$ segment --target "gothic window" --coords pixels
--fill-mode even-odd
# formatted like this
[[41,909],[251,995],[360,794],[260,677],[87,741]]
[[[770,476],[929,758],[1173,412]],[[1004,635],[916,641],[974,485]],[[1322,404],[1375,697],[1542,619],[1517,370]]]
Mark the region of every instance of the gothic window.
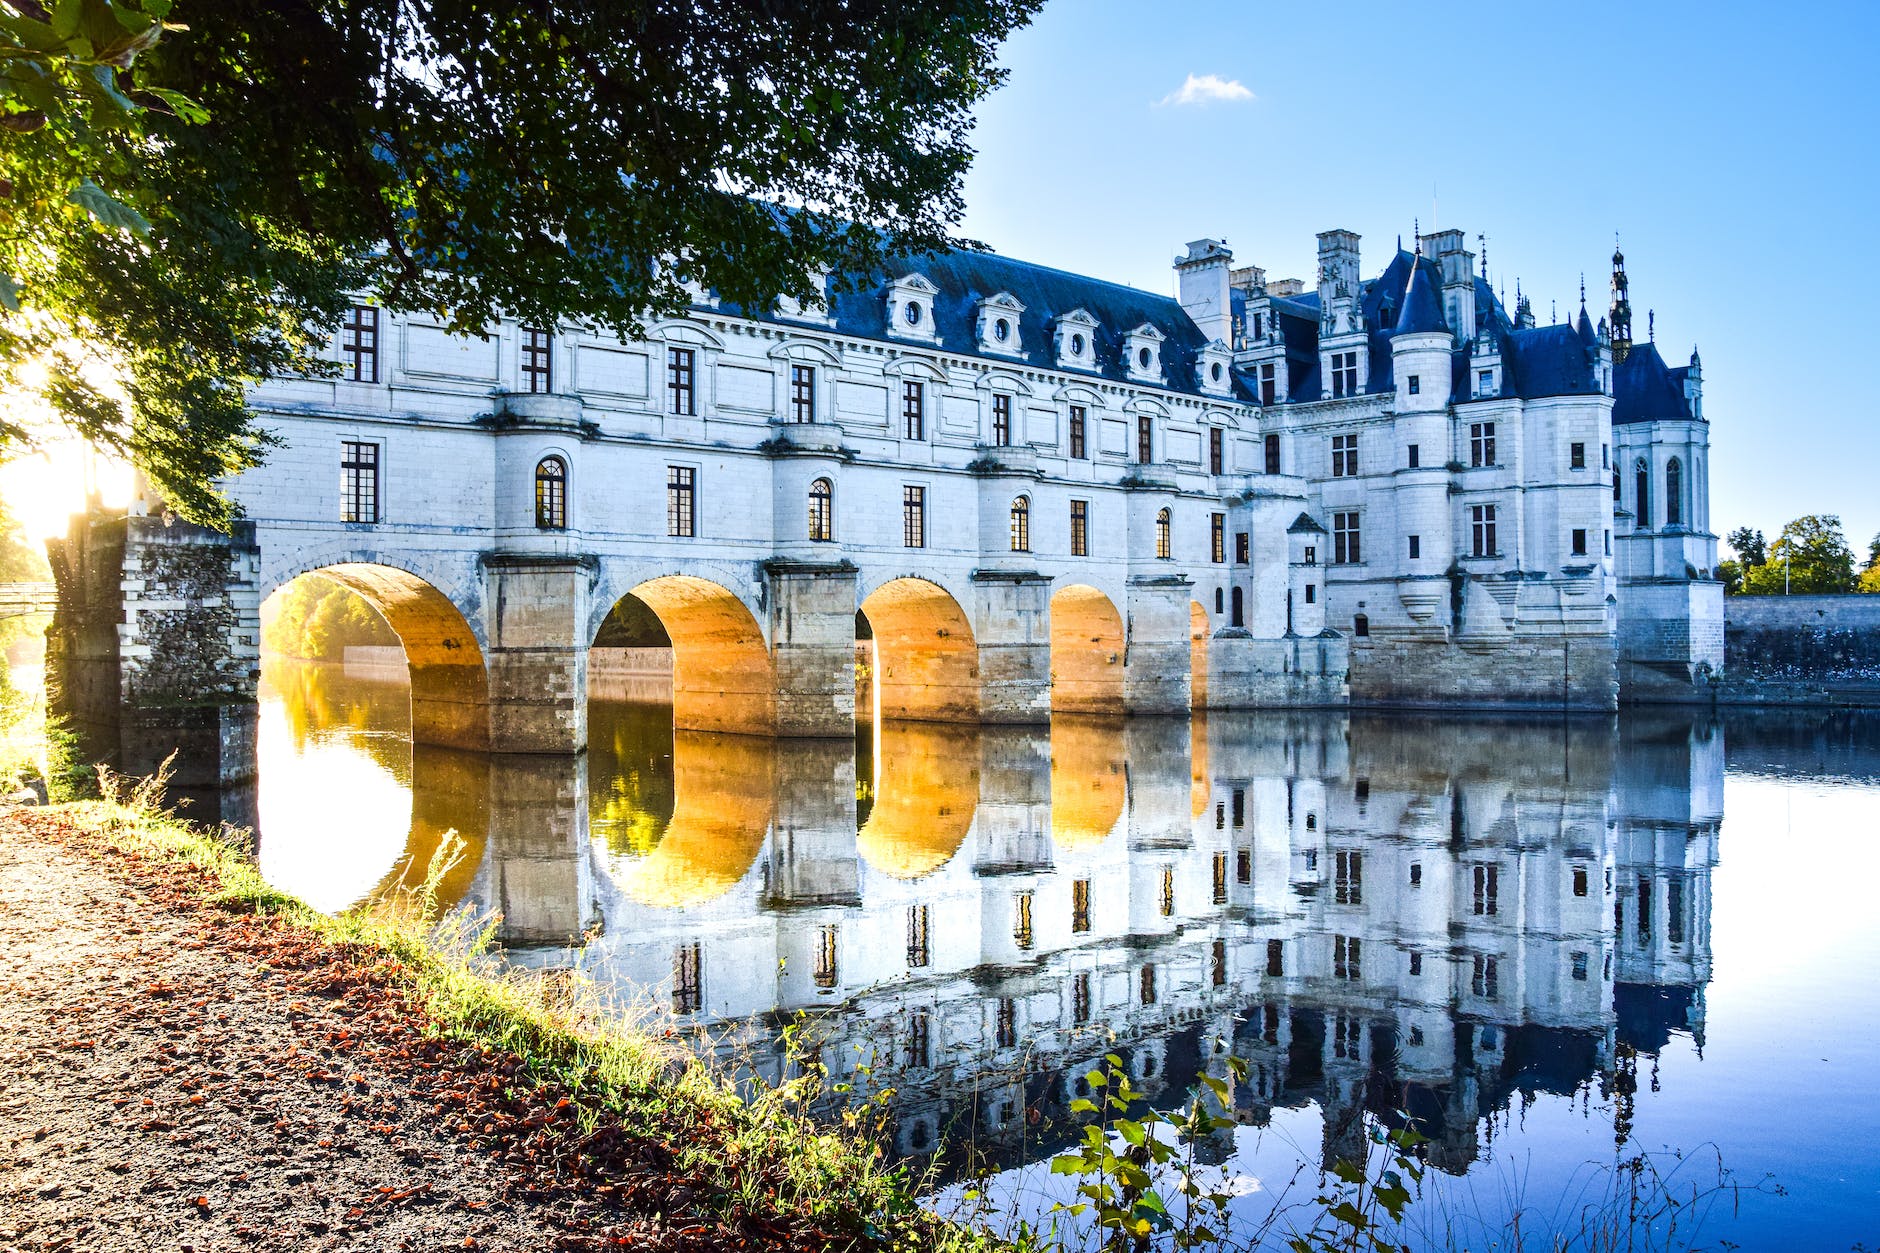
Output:
[[1080,405],[1071,405],[1069,415],[1069,456],[1074,459],[1085,459],[1087,455],[1086,434],[1087,412],[1085,407]]
[[380,321],[380,311],[377,307],[357,305],[350,308],[347,319],[342,325],[341,354],[346,378],[355,381],[374,383],[379,382],[378,353]]
[[920,381],[906,380],[903,384],[903,404],[904,438],[912,440],[924,440],[924,386]]
[[1137,423],[1137,461],[1142,464],[1150,464],[1153,460],[1153,419],[1148,416],[1139,416]]
[[1497,555],[1497,507],[1491,504],[1471,506],[1471,529],[1472,557],[1492,557]]
[[1155,521],[1156,556],[1160,559],[1172,559],[1171,510],[1165,507],[1158,511]]
[[341,478],[341,521],[349,523],[378,523],[380,509],[379,486],[379,445],[371,442],[342,441]]
[[790,394],[791,420],[796,423],[808,423],[815,420],[814,400],[814,390],[815,370],[812,366],[792,364],[790,368]]
[[1470,454],[1472,467],[1494,466],[1496,462],[1495,433],[1495,424],[1491,422],[1477,422],[1470,425]]
[[696,354],[694,349],[674,347],[667,350],[667,385],[670,413],[677,415],[692,415],[696,413]]
[[904,487],[903,502],[904,546],[910,548],[925,548],[925,487],[908,485]]
[[1226,550],[1225,531],[1226,518],[1224,514],[1217,512],[1211,514],[1211,560],[1215,563],[1224,563]]
[[559,456],[547,456],[538,462],[535,472],[535,524],[539,529],[560,530],[567,527],[566,503],[567,471],[565,463]]
[[1224,473],[1224,432],[1222,428],[1214,427],[1209,429],[1209,461],[1211,474],[1220,475]]
[[668,469],[667,495],[668,535],[676,537],[693,537],[696,533],[696,468],[671,465]]
[[1355,511],[1333,513],[1334,562],[1338,564],[1354,564],[1361,562],[1361,541],[1360,514]]
[[1267,434],[1264,438],[1264,473],[1276,475],[1281,473],[1280,440],[1279,434]]
[[1601,449],[1602,470],[1610,468],[1610,449],[1608,444],[1602,442]]
[[1009,394],[997,393],[992,398],[992,443],[998,446],[1009,446],[1012,441],[1012,398]]
[[810,540],[820,542],[833,541],[833,484],[828,478],[820,477],[812,482],[809,493],[808,510],[808,535]]
[[1220,614],[1225,612],[1225,590],[1221,587],[1217,586],[1215,590],[1215,604],[1214,613]]
[[552,352],[550,332],[545,329],[524,327],[522,331],[522,349],[521,370],[527,391],[531,393],[549,393],[552,389]]
[[1031,544],[1029,524],[1030,502],[1028,497],[1021,496],[1013,500],[1010,511],[1010,547],[1013,552],[1031,552]]
[[1088,502],[1081,500],[1071,500],[1070,505],[1070,551],[1072,556],[1088,556]]
[[1666,480],[1665,497],[1665,521],[1667,526],[1678,526],[1682,524],[1681,462],[1676,458],[1672,458],[1667,465],[1665,475]]
[[1635,512],[1638,527],[1648,529],[1650,525],[1650,474],[1645,459],[1641,458],[1635,462],[1636,495]]
[[1335,435],[1331,439],[1331,472],[1333,477],[1355,476],[1358,472],[1358,435]]

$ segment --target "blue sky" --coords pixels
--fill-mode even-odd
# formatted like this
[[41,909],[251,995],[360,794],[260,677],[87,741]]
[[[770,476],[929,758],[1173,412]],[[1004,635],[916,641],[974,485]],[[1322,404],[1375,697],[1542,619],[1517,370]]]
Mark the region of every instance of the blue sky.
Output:
[[[1712,522],[1719,535],[1742,523],[1773,533],[1800,513],[1841,513],[1857,555],[1880,528],[1880,401],[1863,376],[1879,354],[1869,338],[1880,309],[1863,294],[1879,241],[1880,107],[1875,104],[1880,5],[1607,4],[1442,6],[1049,0],[1038,21],[1004,48],[1011,79],[981,110],[964,232],[1009,255],[1160,291],[1172,291],[1170,261],[1187,239],[1225,236],[1240,262],[1263,265],[1271,277],[1314,277],[1315,232],[1339,226],[1362,234],[1367,277],[1421,224],[1487,234],[1490,274],[1512,294],[1518,276],[1544,322],[1552,299],[1564,319],[1576,310],[1582,272],[1595,316],[1604,309],[1615,229],[1627,256],[1638,337],[1655,309],[1660,349],[1675,366],[1701,347],[1712,442]],[[1190,77],[1220,79],[1212,99],[1173,101]]]

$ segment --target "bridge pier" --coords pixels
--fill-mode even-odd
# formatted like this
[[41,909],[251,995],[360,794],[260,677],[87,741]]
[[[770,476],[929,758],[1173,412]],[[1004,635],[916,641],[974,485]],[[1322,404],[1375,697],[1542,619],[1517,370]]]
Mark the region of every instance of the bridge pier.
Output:
[[1047,724],[1051,716],[1051,675],[1049,618],[1051,581],[1039,573],[983,570],[973,573],[974,627],[978,647],[979,721],[989,724]]
[[1192,651],[1191,583],[1183,576],[1137,576],[1130,578],[1126,593],[1126,647],[1123,684],[1123,707],[1128,714],[1186,716],[1191,707]]
[[[495,753],[582,753],[587,746],[587,630],[592,558],[488,553],[483,558],[488,614],[488,748]],[[414,734],[418,717],[414,671]]]
[[579,943],[594,896],[588,832],[587,758],[535,759],[515,754],[490,758],[489,824],[485,857],[491,902],[500,911],[499,940],[507,946],[565,946]]
[[768,564],[771,646],[775,689],[775,731],[779,736],[854,738],[857,570],[847,561],[832,564],[776,561]]

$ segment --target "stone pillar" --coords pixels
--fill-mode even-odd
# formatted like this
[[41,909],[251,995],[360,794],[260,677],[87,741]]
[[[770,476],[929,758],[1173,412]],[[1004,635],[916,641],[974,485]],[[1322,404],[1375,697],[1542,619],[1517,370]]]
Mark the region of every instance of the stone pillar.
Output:
[[492,903],[501,912],[498,937],[506,947],[567,946],[580,942],[594,896],[588,833],[587,756],[535,757],[507,754],[490,758],[489,831],[484,857]]
[[776,799],[772,826],[769,904],[773,906],[857,905],[861,903],[857,844],[855,750],[852,735],[848,740],[818,739],[777,740],[776,747]]
[[837,737],[852,743],[856,710],[856,663],[855,618],[857,602],[856,567],[847,561],[831,564],[773,561],[765,567],[769,578],[770,632],[776,690],[776,734],[784,736]]
[[1191,707],[1191,584],[1184,576],[1132,576],[1126,590],[1126,641],[1124,676],[1124,707],[1128,714],[1186,715]]
[[[50,547],[61,596],[49,651],[53,713],[74,717],[81,733],[80,753],[89,762],[103,762],[132,778],[153,775],[173,753],[168,797],[193,821],[251,826],[254,821],[256,691],[259,663],[259,555],[252,523],[236,523],[230,535],[170,519],[93,514],[74,521],[68,540]],[[115,648],[105,633],[114,626]]]
[[974,573],[973,627],[978,646],[980,685],[980,721],[990,724],[1048,724],[1050,717],[1050,679],[1049,580],[1036,572],[980,571]]
[[588,603],[592,579],[592,562],[589,558],[490,553],[483,556],[488,611],[490,751],[512,753],[578,753],[586,748],[586,671]]
[[1052,865],[1050,740],[1036,733],[1013,729],[986,730],[981,735],[980,794],[977,809],[978,833],[976,875],[1022,874],[1048,871]]

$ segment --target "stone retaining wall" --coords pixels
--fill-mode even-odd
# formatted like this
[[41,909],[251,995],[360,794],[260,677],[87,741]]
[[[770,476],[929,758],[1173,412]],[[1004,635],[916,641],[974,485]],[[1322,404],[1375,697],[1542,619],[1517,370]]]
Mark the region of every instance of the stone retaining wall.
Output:
[[1721,702],[1736,704],[1798,704],[1880,706],[1880,595],[1739,596],[1727,598],[1725,609],[1725,669],[1716,694]]

